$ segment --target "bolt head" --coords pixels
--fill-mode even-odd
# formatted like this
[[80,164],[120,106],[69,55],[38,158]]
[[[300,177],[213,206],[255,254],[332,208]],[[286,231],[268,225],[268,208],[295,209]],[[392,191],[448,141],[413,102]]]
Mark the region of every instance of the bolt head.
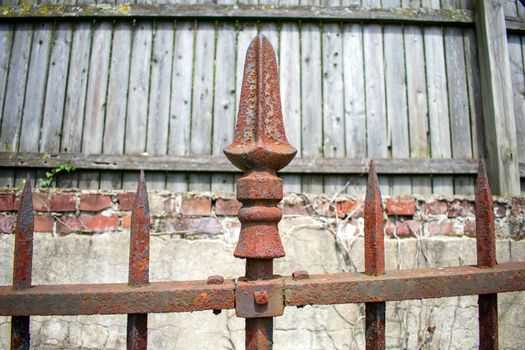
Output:
[[267,291],[255,291],[254,294],[254,299],[256,304],[259,305],[264,305],[268,304],[269,300],[269,296]]
[[309,277],[309,273],[305,270],[300,270],[292,273],[292,278],[295,280],[308,279]]
[[208,285],[220,285],[224,283],[224,277],[220,275],[213,275],[208,277],[207,282]]

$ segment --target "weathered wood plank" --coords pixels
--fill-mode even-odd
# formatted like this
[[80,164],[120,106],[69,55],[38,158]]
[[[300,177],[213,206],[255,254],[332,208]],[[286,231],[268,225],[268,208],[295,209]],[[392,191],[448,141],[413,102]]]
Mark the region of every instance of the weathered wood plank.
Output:
[[[450,125],[448,103],[447,86],[443,32],[442,28],[433,26],[424,28],[425,56],[428,98],[428,111],[430,142],[430,150],[432,158],[447,158],[451,157]],[[453,194],[453,179],[450,177],[433,177],[432,182],[433,193]],[[439,1],[426,1],[427,5],[431,7],[439,7]]]
[[[322,27],[322,81],[323,101],[322,99],[323,112],[322,116],[323,122],[323,151],[324,157],[331,158],[345,158],[345,142],[344,91],[343,63],[342,59],[343,55],[343,47],[341,27],[339,24],[324,24]],[[344,189],[346,178],[343,176],[326,176],[324,179],[324,192],[328,194],[334,194]]]
[[[156,24],[151,63],[150,91],[149,102],[147,135],[146,152],[153,155],[164,155],[168,153],[169,118],[170,114],[171,81],[173,58],[174,23],[170,21],[157,21]],[[157,173],[148,175],[148,186],[152,189],[165,189],[166,177],[164,173]]]
[[4,108],[6,89],[7,80],[9,69],[10,60],[11,54],[11,50],[13,42],[14,30],[15,25],[6,23],[1,23],[0,26],[0,124],[1,126]]
[[517,0],[506,0],[504,8],[504,15],[510,17],[518,17]]
[[[0,142],[2,151],[17,151],[19,142],[19,134],[22,118],[29,62],[33,32],[33,24],[16,24],[15,29],[12,47],[6,86],[5,100],[10,102],[3,105],[2,124],[0,130]],[[10,187],[14,186],[15,175],[13,171],[5,171],[0,174],[0,187]]]
[[[379,158],[385,158],[389,157],[388,150],[386,105],[385,90],[384,61],[383,58],[383,42],[382,27],[378,25],[366,25],[363,29],[364,57],[365,83],[366,111],[367,133],[367,156],[372,159]],[[390,195],[389,179],[384,177],[379,179],[379,186],[383,195]]]
[[466,70],[469,99],[469,109],[471,126],[472,142],[472,154],[476,157],[485,152],[482,109],[479,63],[478,59],[476,37],[475,31],[471,29],[464,29],[464,45],[466,61]]
[[[410,157],[415,158],[425,158],[429,157],[428,138],[428,112],[425,65],[424,54],[424,40],[422,28],[417,26],[406,26],[404,29],[404,45],[406,65],[408,116],[410,144]],[[412,193],[425,195],[431,193],[431,178],[422,176],[414,176],[412,179]]]
[[[302,155],[306,157],[322,157],[323,148],[322,119],[322,105],[321,98],[322,94],[321,35],[319,26],[311,24],[303,24],[301,27],[301,103],[302,125],[301,131],[302,135]],[[302,192],[309,193],[323,193],[323,179],[319,176],[302,176]]]
[[518,17],[523,20],[525,20],[525,4],[520,0],[516,0],[518,11]]
[[[301,93],[300,44],[300,34],[298,25],[295,23],[282,23],[280,40],[285,44],[281,46],[279,54],[280,72],[280,88],[284,123],[289,143],[295,147],[298,152],[297,156],[301,156],[301,150],[302,146],[301,137]],[[283,177],[285,192],[296,193],[301,193],[301,180],[300,176],[292,175],[287,175]],[[280,5],[284,5],[289,2],[280,1]]]
[[[403,28],[399,26],[388,25],[383,28],[386,96],[386,107],[388,127],[387,133],[388,137],[388,143],[392,158],[407,158],[410,156],[409,143],[408,120],[407,101],[405,71],[405,64],[403,40]],[[396,177],[391,178],[392,186],[392,194],[397,195],[408,194],[412,193],[411,180],[409,177]],[[387,3],[383,2],[383,6],[399,7],[401,4],[401,0],[395,0]]]
[[520,162],[525,163],[525,67],[524,58],[522,52],[523,39],[515,35],[510,35],[508,38],[508,44],[510,67],[512,82],[513,103],[514,107],[517,139],[518,156]]
[[7,20],[23,20],[41,18],[63,19],[78,18],[90,19],[95,18],[125,18],[134,19],[138,18],[171,19],[195,19],[214,20],[218,19],[241,20],[265,20],[269,21],[290,20],[335,21],[387,23],[406,23],[423,24],[430,23],[438,25],[471,25],[473,21],[472,11],[460,9],[456,10],[444,10],[437,8],[425,8],[421,7],[408,9],[396,8],[382,8],[379,4],[360,7],[356,6],[320,6],[319,1],[302,2],[300,6],[266,6],[262,5],[182,4],[133,4],[75,5],[71,6],[65,5],[0,6],[0,18]]
[[[66,91],[68,78],[68,71],[70,60],[70,55],[72,40],[72,25],[68,23],[57,23],[54,30],[47,81],[47,85],[41,135],[40,138],[40,151],[49,152],[56,152],[60,151],[60,145],[64,112]],[[75,70],[80,67],[74,67]]]
[[[94,23],[93,32],[93,38],[91,54],[89,66],[90,67],[87,85],[82,143],[82,151],[87,154],[97,153],[101,153],[102,148],[107,96],[108,74],[110,59],[110,55],[112,32],[112,24],[107,22]],[[84,172],[80,175],[79,184],[79,188],[86,188],[99,189],[99,172]]]
[[[127,116],[125,128],[124,153],[130,153],[132,154],[145,152],[146,148],[148,106],[150,90],[149,84],[150,80],[150,68],[153,40],[153,23],[149,21],[140,21],[135,24],[133,31],[130,64],[130,71],[127,104]],[[123,189],[135,189],[137,185],[138,173],[123,173]]]
[[[172,76],[171,105],[170,120],[169,149],[168,154],[175,156],[185,156],[190,154],[190,135],[191,125],[192,87],[193,71],[194,43],[195,35],[195,22],[189,22],[177,21],[176,25],[174,53]],[[188,188],[188,182],[186,174],[168,174],[167,179],[167,190],[178,192],[185,192]]]
[[[466,77],[465,59],[463,37],[463,32],[461,28],[444,28],[445,52],[448,94],[449,111],[450,117],[450,128],[452,155],[453,158],[472,158],[472,146],[468,91]],[[454,177],[454,193],[464,195],[470,195],[474,193],[474,181],[470,178]],[[449,6],[454,6],[454,4],[449,4]]]
[[[113,35],[109,73],[106,113],[103,140],[103,152],[107,154],[123,154],[124,148],[126,117],[126,110],[128,91],[128,86],[130,71],[130,56],[131,50],[132,28],[131,24],[119,21],[115,23]],[[100,187],[103,189],[120,189],[122,186],[122,174],[114,172],[108,173],[103,172],[100,176]]]
[[[235,43],[236,35],[234,24],[220,23],[217,29],[216,67],[214,89],[214,102],[212,150],[212,155],[220,157],[223,153],[223,149],[231,143],[234,135],[235,121],[235,102],[236,80],[235,68],[236,56],[236,47]],[[234,177],[230,174],[218,174],[212,175],[211,184],[211,190],[215,193],[221,192],[226,193],[234,193]]]
[[[343,60],[344,69],[343,71],[344,77],[345,131],[346,157],[351,158],[363,157],[366,153],[366,113],[364,67],[362,26],[358,24],[345,24],[343,31],[343,49],[344,53]],[[350,185],[347,189],[347,192],[353,195],[360,196],[365,193],[366,176],[352,176],[348,178]]]
[[[193,84],[192,112],[191,125],[191,133],[190,146],[192,155],[211,155],[211,145],[213,114],[213,93],[214,71],[215,43],[215,27],[213,23],[202,22],[198,24],[198,28],[195,41],[194,73]],[[189,180],[189,190],[196,191],[206,191],[211,189],[211,179],[209,175],[190,175]]]
[[[39,143],[46,90],[46,83],[49,66],[49,59],[53,28],[53,23],[47,22],[35,23],[31,49],[31,54],[29,60],[29,65],[25,89],[24,105],[22,114],[20,135],[20,139],[18,147],[18,151],[29,151],[34,152],[39,150]],[[21,185],[28,175],[27,171],[17,172],[15,174],[15,184]],[[36,177],[36,173],[31,173],[32,178]]]
[[[69,66],[71,67],[68,72],[64,111],[62,125],[61,143],[60,148],[61,152],[81,152],[84,117],[85,99],[89,68],[89,63],[92,35],[92,23],[82,22],[74,25],[72,37],[71,52],[69,59]],[[69,187],[78,187],[79,174],[66,174],[58,183],[59,187],[63,184]]]
[[[223,156],[215,156],[205,155],[182,157],[176,157],[167,155],[157,156],[142,154],[108,155],[104,154],[57,153],[0,152],[0,167],[7,168],[50,168],[56,166],[57,162],[72,163],[77,169],[98,170],[145,170],[195,172],[207,173],[212,172],[240,172]],[[477,174],[477,159],[435,159],[407,158],[401,159],[377,158],[376,163],[379,174],[462,174],[473,175]],[[368,159],[362,158],[345,158],[341,159],[329,158],[312,158],[300,157],[295,159],[281,172],[291,174],[355,174],[368,173]],[[525,176],[525,168],[523,168],[521,176]]]
[[510,74],[509,59],[502,0],[494,1],[483,0],[476,2],[476,26],[478,42],[478,50],[481,72],[481,84],[485,138],[487,146],[487,167],[493,193],[501,195],[517,195],[521,194],[518,164],[518,154],[516,128],[512,96],[512,83]]

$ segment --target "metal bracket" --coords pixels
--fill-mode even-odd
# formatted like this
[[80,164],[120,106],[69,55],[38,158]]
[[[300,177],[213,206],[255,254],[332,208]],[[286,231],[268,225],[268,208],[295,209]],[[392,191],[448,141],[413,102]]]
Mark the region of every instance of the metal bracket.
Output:
[[283,315],[284,310],[284,279],[280,276],[274,275],[272,279],[266,280],[259,280],[249,281],[242,277],[238,278],[236,282],[235,295],[235,304],[236,314],[238,317],[251,318],[271,317]]

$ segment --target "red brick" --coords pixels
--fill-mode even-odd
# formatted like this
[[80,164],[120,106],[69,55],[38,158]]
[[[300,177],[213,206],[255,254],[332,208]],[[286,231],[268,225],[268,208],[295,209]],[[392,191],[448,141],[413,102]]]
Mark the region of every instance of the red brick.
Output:
[[129,215],[125,215],[122,219],[122,223],[121,224],[122,228],[129,229],[131,226],[131,214],[127,214]]
[[454,225],[453,221],[444,221],[440,222],[430,222],[428,225],[429,234],[432,236],[441,235],[452,235],[454,232]]
[[56,231],[58,233],[70,233],[83,230],[83,228],[77,216],[72,216],[74,217],[65,217],[57,220]]
[[433,201],[431,202],[427,202],[422,205],[423,213],[429,215],[442,215],[447,214],[448,209],[448,205],[446,202],[438,201]]
[[397,236],[401,238],[408,237],[413,237],[421,234],[421,222],[413,220],[406,221],[400,221],[396,222],[388,221],[386,225],[386,233],[390,236],[394,237],[394,231]]
[[284,203],[283,206],[282,211],[283,209],[283,215],[308,215],[310,214],[308,209],[304,204],[296,203]]
[[177,218],[169,218],[161,219],[159,227],[161,232],[171,232],[180,233],[189,236],[206,234],[204,235],[214,235],[222,233],[222,225],[219,219],[212,217],[202,217],[198,218],[182,217]]
[[474,221],[466,221],[464,224],[464,234],[470,237],[476,237],[476,222]]
[[96,193],[90,194],[80,194],[80,211],[92,211],[94,212],[103,210],[111,207],[111,198],[109,195],[105,195]]
[[525,197],[513,197],[511,201],[512,208],[511,209],[511,214],[514,216],[521,216],[525,215]]
[[135,196],[135,193],[131,192],[126,192],[128,193],[122,193],[118,194],[119,210],[124,211],[131,211],[133,208]]
[[189,216],[209,216],[211,213],[211,199],[206,197],[202,197],[198,198],[194,197],[187,197],[182,199],[181,211],[182,215]]
[[33,193],[33,207],[35,211],[67,212],[72,212],[76,211],[76,195],[72,193]]
[[237,216],[238,212],[242,205],[240,202],[235,199],[217,199],[215,203],[215,214],[221,216]]
[[0,211],[11,211],[15,210],[15,201],[16,195],[13,193],[0,193]]
[[316,210],[319,215],[325,216],[331,218],[336,212],[338,217],[343,218],[350,214],[352,218],[359,217],[362,213],[362,204],[360,201],[348,200],[343,201],[339,201],[334,203],[323,203],[318,206]]
[[415,198],[411,197],[393,197],[387,199],[386,204],[386,210],[388,215],[407,216],[413,216],[416,211],[416,202]]
[[464,217],[475,214],[474,213],[474,206],[472,202],[466,201],[454,200],[450,205],[447,214],[448,218]]
[[34,220],[34,231],[37,232],[53,232],[53,222],[54,222],[53,218],[47,215],[35,215]]
[[69,233],[78,231],[89,232],[93,232],[117,229],[119,216],[116,214],[109,216],[98,215],[90,216],[79,216],[69,217],[57,222],[57,226],[56,230],[60,233]]
[[13,232],[14,224],[16,220],[16,216],[12,215],[0,215],[0,233],[11,233]]

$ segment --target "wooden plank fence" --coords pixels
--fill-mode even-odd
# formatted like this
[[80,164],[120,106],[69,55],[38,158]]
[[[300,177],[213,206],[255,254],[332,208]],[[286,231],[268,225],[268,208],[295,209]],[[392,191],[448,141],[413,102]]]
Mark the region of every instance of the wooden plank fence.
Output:
[[[346,172],[325,168],[326,164],[357,164],[371,157],[405,163],[405,172],[386,171],[380,187],[384,195],[409,193],[472,194],[472,161],[485,150],[481,81],[473,1],[389,0],[298,1],[282,0],[271,8],[260,7],[274,3],[224,0],[215,5],[167,4],[135,6],[131,4],[97,7],[88,1],[73,4],[97,10],[77,19],[71,8],[50,6],[42,14],[43,3],[23,13],[16,3],[0,16],[7,20],[0,24],[0,141],[2,146],[0,187],[14,187],[31,171],[32,177],[41,177],[46,164],[35,164],[35,154],[71,154],[70,160],[83,169],[57,178],[56,186],[88,188],[132,188],[138,167],[105,168],[92,159],[127,155],[139,163],[148,170],[162,158],[177,168],[174,172],[162,168],[148,175],[151,189],[233,192],[235,174],[216,165],[207,172],[195,171],[191,164],[202,156],[216,164],[233,135],[244,56],[249,41],[260,31],[273,42],[279,62],[283,110],[289,140],[298,150],[299,161],[315,170],[284,175],[287,191],[363,194],[364,178],[355,166]],[[508,51],[519,162],[525,163],[525,11],[519,1],[507,1],[504,6],[508,36]],[[443,171],[415,169],[411,166],[424,166],[425,158],[455,167],[463,163],[463,171]],[[318,12],[309,12],[299,5],[317,6]],[[31,167],[19,161],[25,154],[31,161]],[[185,170],[169,159],[177,159],[188,166]],[[18,159],[9,152],[20,152]],[[85,163],[78,157],[85,154]],[[23,19],[39,17],[38,21]]]

